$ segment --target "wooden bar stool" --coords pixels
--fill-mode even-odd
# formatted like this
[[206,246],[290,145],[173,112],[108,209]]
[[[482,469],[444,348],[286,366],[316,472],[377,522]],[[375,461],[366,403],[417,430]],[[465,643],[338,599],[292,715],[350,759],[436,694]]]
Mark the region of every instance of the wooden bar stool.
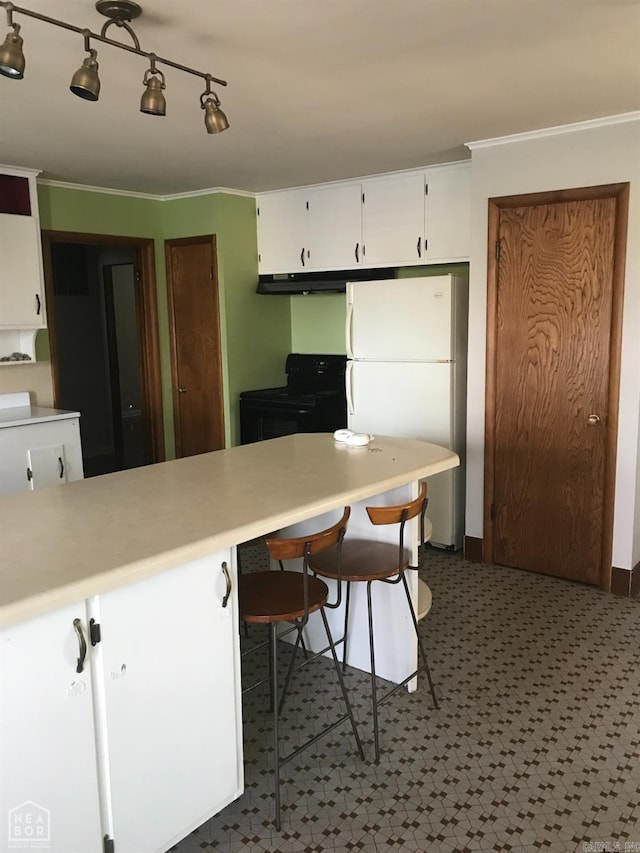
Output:
[[[341,584],[339,583],[336,603],[328,603],[329,589],[323,581],[309,574],[309,559],[331,547],[339,579],[342,544],[351,507],[346,507],[341,520],[329,528],[317,533],[290,539],[267,539],[266,544],[272,558],[279,561],[302,558],[302,571],[263,571],[242,575],[239,580],[239,602],[240,618],[246,623],[269,624],[271,703],[273,716],[275,803],[275,827],[280,831],[280,767],[349,718],[361,759],[365,757],[324,608],[337,608],[341,602]],[[320,611],[346,709],[345,713],[288,755],[281,755],[279,749],[279,732],[281,703],[278,699],[278,639],[277,626],[284,622],[294,622],[293,630],[298,631],[298,641],[310,614]],[[285,690],[291,675],[298,643],[294,646],[286,681]],[[264,679],[249,686],[243,693],[263,683]]]
[[[345,612],[343,658],[343,666],[346,661],[348,630],[350,593],[352,583],[366,582],[371,676],[371,696],[373,716],[375,763],[380,763],[378,705],[385,701],[394,693],[424,670],[427,676],[434,707],[439,708],[424,646],[418,630],[418,623],[405,574],[406,570],[415,570],[419,567],[410,566],[411,551],[404,546],[404,534],[406,522],[420,515],[421,539],[424,539],[424,520],[427,503],[427,484],[423,483],[419,496],[414,500],[405,504],[394,506],[365,508],[373,525],[399,524],[398,544],[357,538],[346,538],[341,549],[341,571],[337,572],[338,554],[334,548],[312,555],[308,566],[315,574],[338,581],[342,578],[347,584]],[[372,599],[371,586],[375,580],[394,585],[399,583],[403,584],[417,639],[422,662],[414,672],[379,699],[377,695]]]

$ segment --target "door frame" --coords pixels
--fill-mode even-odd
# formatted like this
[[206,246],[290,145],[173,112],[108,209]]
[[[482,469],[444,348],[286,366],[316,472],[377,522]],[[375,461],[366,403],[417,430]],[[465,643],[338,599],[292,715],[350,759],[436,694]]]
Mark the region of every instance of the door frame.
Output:
[[498,247],[500,214],[503,209],[557,203],[612,198],[616,199],[616,212],[613,255],[608,402],[608,415],[603,502],[603,530],[599,586],[609,592],[611,587],[616,460],[624,286],[628,215],[629,183],[614,184],[492,198],[488,199],[488,237],[485,420],[483,536],[482,560],[492,564],[494,553],[494,521],[491,510],[495,484],[494,474],[495,466],[497,331]]
[[217,264],[217,242],[214,234],[177,238],[164,240],[165,252],[167,299],[169,316],[169,334],[170,340],[175,448],[176,458],[182,458],[182,441],[178,391],[179,384],[178,371],[176,323],[173,288],[173,270],[171,250],[174,246],[205,244],[210,244],[212,256],[212,264],[210,276],[214,290],[216,313],[214,320],[218,341],[217,366],[218,380],[216,392],[219,433],[225,444],[224,395],[222,362],[220,297]]
[[64,243],[109,246],[132,249],[134,254],[134,267],[136,275],[136,297],[138,332],[140,347],[141,388],[143,415],[148,432],[153,463],[165,461],[164,429],[156,283],[154,249],[154,240],[149,238],[135,238],[113,235],[93,234],[47,230],[42,230],[43,261],[46,303],[52,308],[47,313],[51,356],[54,405],[57,405],[60,389],[60,380],[57,355],[58,349],[54,305],[54,282],[51,246],[55,243]]

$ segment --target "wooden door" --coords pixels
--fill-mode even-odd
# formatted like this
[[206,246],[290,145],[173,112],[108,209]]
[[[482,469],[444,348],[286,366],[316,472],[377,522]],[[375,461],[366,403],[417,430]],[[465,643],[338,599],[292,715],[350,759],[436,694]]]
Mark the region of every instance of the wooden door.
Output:
[[182,457],[224,448],[223,390],[222,383],[220,332],[215,236],[196,237],[165,241],[170,320],[176,455]]
[[487,446],[485,480],[485,557],[497,563],[608,587],[610,576],[621,313],[626,213],[626,185],[491,202],[489,239],[495,248],[489,272],[489,313],[487,379]]

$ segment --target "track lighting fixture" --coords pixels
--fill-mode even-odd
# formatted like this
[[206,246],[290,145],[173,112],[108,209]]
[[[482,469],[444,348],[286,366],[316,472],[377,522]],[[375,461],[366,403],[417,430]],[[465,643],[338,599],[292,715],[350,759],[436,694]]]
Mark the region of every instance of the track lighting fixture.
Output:
[[[96,10],[108,18],[99,34],[13,4],[4,0],[0,0],[0,7],[5,8],[9,32],[0,48],[0,74],[13,79],[20,79],[24,76],[25,62],[20,26],[12,20],[15,12],[82,35],[87,55],[71,80],[70,91],[86,100],[98,101],[100,91],[100,80],[98,74],[97,51],[90,45],[91,39],[148,58],[151,64],[144,74],[143,82],[145,89],[141,97],[140,112],[152,115],[166,116],[165,79],[163,71],[156,67],[156,62],[180,71],[200,77],[205,80],[206,87],[200,98],[201,107],[205,112],[205,126],[209,135],[227,130],[229,124],[217,94],[211,90],[212,81],[223,87],[227,82],[213,76],[141,49],[139,41],[130,22],[141,15],[142,7],[132,0],[96,0]],[[128,44],[106,37],[106,31],[113,25],[126,31],[133,44]]]
[[70,85],[70,89],[73,93],[82,98],[88,100],[97,101],[99,96],[100,86],[100,82],[98,74],[98,69],[97,54],[96,50],[90,47],[88,31],[85,34],[85,49],[89,55],[84,60],[81,66],[74,74]]
[[7,35],[4,42],[0,48],[0,73],[5,76],[15,79],[22,79],[24,75],[25,63],[25,59],[23,51],[23,40],[20,34],[20,25],[12,22],[11,11],[8,10],[7,15],[10,31]]
[[211,91],[210,85],[212,78],[208,75],[206,79],[206,89],[200,97],[201,103],[201,108],[205,110],[205,125],[208,133],[212,134],[221,132],[225,130],[230,126],[226,115],[221,108],[220,101],[216,93]]

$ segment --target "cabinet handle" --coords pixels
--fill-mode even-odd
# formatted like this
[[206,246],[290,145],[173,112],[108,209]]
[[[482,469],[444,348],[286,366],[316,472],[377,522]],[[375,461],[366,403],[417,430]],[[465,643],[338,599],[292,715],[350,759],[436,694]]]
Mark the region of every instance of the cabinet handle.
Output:
[[87,648],[86,642],[83,633],[80,619],[77,618],[72,622],[78,638],[79,648],[79,655],[77,662],[76,673],[82,673],[86,656]]
[[227,607],[228,601],[232,591],[232,585],[231,580],[226,562],[222,562],[222,570],[224,574],[226,582],[226,592],[222,602],[222,607],[225,608]]
[[356,243],[355,248],[355,258],[356,262],[359,262],[359,243]]
[[33,477],[33,473],[31,468],[29,467],[27,467],[26,472],[26,474],[28,482],[30,482],[31,481]]
[[417,246],[417,254],[420,259],[422,257],[421,250],[421,236],[418,237]]
[[65,469],[64,464],[62,457],[58,457],[59,465],[59,476],[61,479],[64,477],[64,473]]
[[303,266],[305,265],[304,254],[305,251],[303,246],[300,257],[301,263],[302,267]]
[[41,311],[41,302],[39,294],[35,294],[37,309],[35,314],[40,315]]

